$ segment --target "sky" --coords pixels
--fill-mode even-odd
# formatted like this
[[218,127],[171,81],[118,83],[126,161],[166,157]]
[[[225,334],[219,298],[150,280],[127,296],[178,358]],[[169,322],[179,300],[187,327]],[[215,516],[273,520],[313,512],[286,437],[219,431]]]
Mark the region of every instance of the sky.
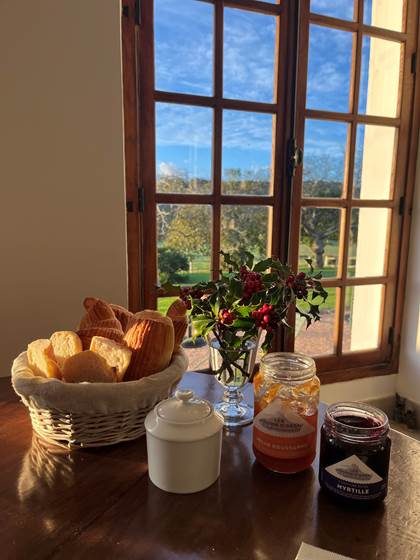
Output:
[[[158,90],[195,94],[207,96],[212,95],[213,55],[213,5],[195,0],[155,0],[155,85]],[[224,8],[224,56],[223,95],[228,98],[266,102],[273,102],[273,88],[276,17],[232,8]],[[158,103],[156,109],[157,132],[156,137],[157,174],[165,176],[178,175],[207,179],[211,178],[212,136],[212,109],[164,103]],[[353,33],[311,24],[310,34],[307,97],[307,108],[348,112]],[[269,174],[271,165],[272,115],[228,110],[223,114],[222,175],[230,168],[239,168],[256,175]],[[321,157],[324,161],[323,172],[329,180],[342,181],[347,131],[347,124],[308,120],[305,131],[305,175],[316,173],[316,161]],[[311,11],[352,20],[352,6],[350,0],[311,0]],[[360,110],[364,111],[367,83],[362,77]],[[363,58],[369,57],[369,42],[363,44]],[[367,22],[371,0],[366,1]]]

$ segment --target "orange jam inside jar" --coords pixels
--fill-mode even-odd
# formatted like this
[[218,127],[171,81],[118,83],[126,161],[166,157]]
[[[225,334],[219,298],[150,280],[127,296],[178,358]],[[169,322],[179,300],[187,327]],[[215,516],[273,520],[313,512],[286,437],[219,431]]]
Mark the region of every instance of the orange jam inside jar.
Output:
[[295,473],[307,469],[314,460],[316,452],[317,426],[320,382],[316,374],[316,365],[312,358],[297,353],[270,353],[261,360],[260,369],[254,378],[254,396],[253,448],[257,461],[270,470],[281,473]]

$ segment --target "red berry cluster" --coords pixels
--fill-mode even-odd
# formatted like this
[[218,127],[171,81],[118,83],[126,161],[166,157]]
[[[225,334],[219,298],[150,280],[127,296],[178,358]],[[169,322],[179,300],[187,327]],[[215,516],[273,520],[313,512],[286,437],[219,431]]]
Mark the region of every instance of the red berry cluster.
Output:
[[297,299],[302,299],[303,297],[307,297],[308,293],[308,285],[305,272],[301,272],[296,275],[289,275],[286,281],[286,286],[292,289],[295,293]]
[[190,310],[192,307],[192,303],[191,299],[199,299],[203,296],[203,292],[201,290],[188,288],[189,287],[185,287],[181,289],[181,293],[180,298],[185,304],[187,309]]
[[251,312],[251,317],[255,319],[255,322],[257,326],[270,332],[274,330],[277,325],[278,317],[274,309],[273,305],[264,304],[260,309]]
[[240,269],[240,275],[241,279],[244,284],[243,289],[243,299],[249,299],[254,293],[264,289],[264,285],[261,279],[261,274],[254,272],[248,270],[246,266],[242,266]]
[[219,320],[222,324],[227,325],[231,325],[234,321],[236,319],[236,315],[232,312],[226,309],[223,309],[219,314]]

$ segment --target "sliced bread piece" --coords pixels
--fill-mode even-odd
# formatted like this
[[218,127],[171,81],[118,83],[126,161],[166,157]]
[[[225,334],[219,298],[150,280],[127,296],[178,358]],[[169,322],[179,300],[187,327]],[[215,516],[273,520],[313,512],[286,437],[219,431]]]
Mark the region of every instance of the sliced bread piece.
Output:
[[115,369],[118,381],[122,381],[125,373],[130,363],[132,351],[128,347],[113,340],[100,336],[94,336],[91,341],[90,350],[103,357],[109,366]]
[[66,359],[82,351],[83,350],[81,338],[73,331],[59,331],[53,333],[50,338],[53,348],[55,359],[61,370],[62,370]]
[[114,369],[109,366],[103,357],[90,350],[86,350],[70,357],[65,361],[63,371],[63,380],[68,383],[91,382],[115,382],[117,377]]
[[28,363],[34,374],[43,377],[56,378],[61,379],[61,372],[59,367],[54,358],[53,346],[49,339],[40,339],[32,342],[28,345],[27,351]]

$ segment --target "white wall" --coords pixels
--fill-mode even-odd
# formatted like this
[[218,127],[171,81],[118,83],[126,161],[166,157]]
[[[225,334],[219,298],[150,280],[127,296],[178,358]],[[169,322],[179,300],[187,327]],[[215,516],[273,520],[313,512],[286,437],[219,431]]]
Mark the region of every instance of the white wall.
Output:
[[370,377],[351,381],[322,385],[320,396],[321,400],[329,404],[340,401],[366,401],[374,399],[381,400],[395,394],[396,381],[398,376],[396,374],[392,375]]
[[32,339],[47,336],[55,329],[75,328],[82,310],[81,301],[85,295],[97,295],[122,304],[127,302],[127,276],[125,222],[123,138],[119,0],[27,0],[22,2],[0,1],[0,295],[1,323],[0,346],[0,375],[9,375],[11,359]]
[[400,359],[399,373],[397,381],[397,391],[403,396],[420,406],[420,148],[417,160],[416,189],[413,206],[413,219],[411,227],[411,235],[404,314],[404,318]]

